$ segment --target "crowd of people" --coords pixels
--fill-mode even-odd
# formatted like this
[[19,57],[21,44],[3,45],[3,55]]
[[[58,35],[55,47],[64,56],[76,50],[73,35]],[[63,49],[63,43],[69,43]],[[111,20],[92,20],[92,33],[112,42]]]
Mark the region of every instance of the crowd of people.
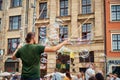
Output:
[[9,76],[3,76],[0,80],[20,80],[21,78],[21,77],[20,73],[14,73],[16,74],[12,74]]
[[[104,73],[100,72],[96,72],[95,69],[94,65],[92,64],[90,64],[88,68],[87,68],[85,72],[80,72],[75,75],[72,75],[68,70],[64,75],[60,75],[63,74],[58,71],[60,70],[56,68],[53,75],[48,76],[43,78],[40,78],[40,80],[120,80],[120,79],[116,73],[112,74],[114,73],[110,73],[106,76],[102,74]],[[8,77],[10,78],[5,77],[4,80],[20,80],[20,74],[19,76],[16,72],[16,74],[11,77],[12,78]]]
[[[45,46],[37,44],[36,45],[35,34],[31,32],[29,32],[26,36],[25,41],[26,39],[26,44],[23,46],[17,49],[16,50],[13,54],[12,59],[14,60],[18,58],[20,58],[22,61],[22,68],[21,79],[19,80],[40,80],[40,63],[40,55],[45,52],[55,52],[65,45],[69,43],[69,42],[70,41],[66,40],[55,46]],[[93,65],[91,64],[90,64],[88,69],[87,69],[85,73],[78,73],[76,77],[71,76],[70,72],[67,71],[65,74],[65,76],[63,77],[59,74],[61,73],[57,71],[57,68],[55,71],[53,75],[49,76],[49,78],[47,79],[46,77],[42,79],[41,80],[104,80],[103,74],[101,73],[96,73]],[[117,76],[118,75],[109,75],[108,78],[109,76],[108,80],[120,80]],[[13,79],[18,80],[20,79],[14,79],[16,78],[16,77],[11,80],[15,80]],[[73,61],[72,59],[72,65],[73,63],[74,59]]]
[[114,73],[109,73],[109,75],[107,75],[107,80],[120,80],[120,79],[116,73],[112,74]]
[[76,74],[76,76],[71,75],[70,72],[66,71],[68,72],[66,72],[64,77],[60,75],[60,71],[59,73],[57,69],[55,69],[54,75],[52,75],[47,78],[41,79],[42,80],[120,80],[120,77],[119,79],[117,74],[113,74],[111,73],[108,75],[106,76],[102,74],[104,73],[100,72],[96,72],[94,67],[92,63],[91,65],[90,63],[89,68],[86,69],[85,74],[84,72],[80,72]]
[[[86,77],[86,75],[90,68],[89,67],[85,73],[81,72],[77,73],[76,76],[73,76],[69,73],[71,72],[66,72],[64,77],[60,75],[60,74],[56,68],[54,74],[55,75],[51,75],[48,77],[40,78],[40,80],[116,80],[120,80],[120,77],[119,79],[117,74],[108,73],[110,74],[108,74],[106,79],[105,78],[102,73],[99,73],[99,72],[95,74],[94,73],[90,73],[90,75],[87,75]],[[19,75],[16,75],[9,77],[10,78],[6,77],[2,80],[20,80],[20,76]]]

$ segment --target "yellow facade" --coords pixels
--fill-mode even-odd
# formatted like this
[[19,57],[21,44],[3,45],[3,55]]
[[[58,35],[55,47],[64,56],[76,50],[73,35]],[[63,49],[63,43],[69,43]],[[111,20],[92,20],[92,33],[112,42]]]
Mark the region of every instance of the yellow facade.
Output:
[[[74,45],[66,45],[66,47],[70,49],[75,51],[78,50],[87,49],[90,51],[94,51],[94,61],[96,68],[96,70],[100,70],[105,71],[104,68],[105,68],[104,65],[105,63],[101,60],[105,60],[104,53],[104,20],[103,15],[104,17],[104,12],[103,5],[104,7],[103,0],[91,0],[91,13],[82,15],[82,5],[81,0],[68,0],[68,15],[66,16],[60,16],[60,0],[36,0],[36,7],[35,11],[36,15],[35,30],[37,37],[36,35],[36,40],[38,40],[38,29],[42,26],[47,26],[50,24],[54,24],[56,19],[61,19],[65,22],[61,25],[68,25],[68,38],[71,38],[72,41],[73,39]],[[3,57],[3,64],[7,59],[7,58],[11,57],[11,55],[7,55],[8,42],[8,38],[11,38],[22,37],[23,40],[24,38],[24,34],[20,35],[20,30],[14,31],[10,31],[8,30],[9,26],[9,16],[20,15],[22,16],[21,20],[22,20],[21,26],[23,27],[23,31],[27,26],[28,32],[31,31],[32,31],[33,23],[33,16],[34,8],[31,7],[34,2],[34,0],[29,0],[29,3],[25,3],[27,2],[27,0],[23,0],[22,3],[22,7],[10,8],[10,0],[3,0],[4,6],[3,4],[4,8],[1,12],[0,10],[0,19],[1,17],[3,22],[2,26],[4,27],[2,34],[1,32],[0,35],[3,35],[4,33],[4,36],[1,41],[4,43],[0,48],[5,50],[5,53]],[[82,38],[82,32],[81,25],[85,23],[91,23],[92,25],[92,31],[93,35],[92,39],[92,43],[90,44],[77,45],[76,39],[78,38]],[[47,59],[48,59],[47,66],[47,73],[49,73],[53,72],[56,66],[56,54],[54,53],[49,53]],[[79,57],[78,53],[75,53],[75,60],[74,62],[75,66],[69,66],[71,67],[70,72],[74,74],[75,74],[72,70],[74,67],[77,73],[78,71],[79,73],[79,68],[86,68],[86,65],[90,62],[86,63],[80,63],[79,61]],[[39,8],[39,4],[45,2],[47,2],[47,18],[43,19],[39,19],[39,15],[40,13]],[[26,15],[28,15],[28,22],[27,25],[25,21],[26,19]],[[26,8],[26,4],[30,4],[28,6],[30,7]],[[4,66],[2,66],[2,70],[4,70]],[[19,65],[20,69],[21,69],[21,64]],[[5,6],[6,4],[7,6],[7,7]],[[49,34],[48,32],[47,34]],[[5,2],[6,1],[8,2]]]
[[[9,57],[10,59],[12,55],[8,55],[7,52],[8,54],[8,39],[11,38],[17,38],[24,39],[24,35],[26,35],[22,32],[27,28],[28,31],[32,31],[33,19],[33,7],[32,9],[31,4],[34,4],[34,0],[28,0],[30,1],[26,0],[23,0],[22,2],[22,6],[15,7],[11,7],[11,0],[3,0],[2,3],[2,10],[0,12],[0,17],[2,21],[2,31],[0,33],[0,44],[2,44],[0,47],[1,50],[4,50],[4,55],[0,57],[4,58],[2,59],[4,60],[1,60],[2,65],[0,67],[1,67],[1,71],[4,71],[4,64],[5,62]],[[18,16],[16,15],[21,15],[21,28],[18,30],[9,30],[10,23],[9,22],[9,17],[12,16]]]
[[[105,62],[104,47],[104,14],[104,4],[103,0],[91,0],[91,14],[88,14],[82,15],[82,0],[68,0],[68,16],[60,16],[60,0],[37,0],[36,8],[37,14],[37,18],[39,15],[39,4],[42,3],[47,2],[47,18],[43,19],[38,19],[36,22],[36,29],[39,28],[44,25],[44,26],[48,26],[50,24],[56,23],[55,22],[56,19],[60,19],[64,21],[65,22],[61,25],[68,25],[68,38],[70,38],[76,43],[73,45],[66,45],[66,47],[70,49],[75,51],[84,49],[88,49],[90,51],[94,51],[94,61],[96,69],[96,73],[97,71],[101,71],[105,72],[105,65],[104,60]],[[81,45],[77,45],[77,42],[75,40],[78,38],[82,38],[82,32],[81,25],[85,23],[91,23],[92,25],[92,29],[93,37],[92,41],[93,43],[88,45],[88,44]],[[54,53],[50,53],[52,54],[48,54],[47,72],[48,73],[49,73],[53,72],[56,66],[56,54]],[[74,60],[75,66],[69,66],[71,67],[70,72],[74,74],[76,74],[72,71],[73,67],[76,71],[77,72],[79,72],[79,68],[86,68],[86,65],[90,62],[84,63],[80,63],[79,61],[79,57],[78,53],[75,53],[75,62]],[[48,32],[47,34],[49,34]]]

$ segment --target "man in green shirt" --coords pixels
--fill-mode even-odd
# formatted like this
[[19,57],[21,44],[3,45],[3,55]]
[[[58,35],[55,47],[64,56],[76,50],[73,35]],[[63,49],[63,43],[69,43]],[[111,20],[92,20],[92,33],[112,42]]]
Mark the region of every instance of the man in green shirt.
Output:
[[49,47],[41,46],[43,45],[34,44],[35,42],[35,34],[31,32],[29,32],[26,37],[26,39],[25,39],[27,44],[17,50],[18,51],[14,53],[12,57],[12,59],[20,58],[22,61],[22,69],[21,80],[40,80],[40,57],[41,53],[46,52],[54,52],[61,48],[62,46],[68,43],[67,39],[66,41],[64,41],[56,46]]

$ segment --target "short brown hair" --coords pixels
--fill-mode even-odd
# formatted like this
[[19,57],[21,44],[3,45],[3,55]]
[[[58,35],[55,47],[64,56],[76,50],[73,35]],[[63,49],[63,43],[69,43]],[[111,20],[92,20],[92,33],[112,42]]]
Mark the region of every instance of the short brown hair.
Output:
[[31,32],[29,32],[26,37],[25,39],[27,43],[30,43],[31,39],[33,39],[35,37],[35,33]]
[[98,80],[93,76],[92,76],[87,80]]

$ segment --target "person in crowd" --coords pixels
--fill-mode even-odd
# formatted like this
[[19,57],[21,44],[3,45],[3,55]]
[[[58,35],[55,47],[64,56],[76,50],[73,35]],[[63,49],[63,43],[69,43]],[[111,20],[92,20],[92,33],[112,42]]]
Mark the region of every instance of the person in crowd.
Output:
[[85,75],[85,79],[87,80],[91,77],[96,75],[95,74],[94,65],[92,64],[90,64],[88,69],[86,70]]
[[106,75],[106,80],[110,80],[110,76],[108,75]]
[[120,80],[120,78],[117,77],[119,76],[115,73],[114,72],[113,79],[114,80]]
[[110,72],[107,78],[107,80],[113,80],[113,74],[111,73]]
[[104,80],[104,78],[102,74],[101,73],[97,73],[95,76],[97,80]]
[[91,76],[91,78],[90,76],[88,80],[97,80],[94,76]]
[[42,78],[39,79],[42,80]]
[[74,58],[75,56],[73,52],[70,52],[70,57],[71,63],[74,67],[75,64],[74,63]]
[[110,80],[110,76],[108,74],[106,77],[106,80]]
[[77,80],[85,80],[82,78],[82,74],[80,73],[78,73],[76,78],[74,79]]
[[84,80],[85,80],[85,73],[83,71],[81,72],[82,78]]
[[20,58],[22,61],[22,69],[21,80],[40,80],[40,69],[39,71],[40,67],[40,57],[41,53],[46,52],[54,52],[60,49],[63,45],[68,44],[68,40],[66,40],[59,44],[55,46],[49,47],[43,46],[38,44],[34,44],[36,43],[35,37],[35,33],[31,32],[29,32],[26,37],[25,40],[26,40],[26,44],[20,48],[13,54],[12,59],[15,60],[16,58]]
[[50,75],[49,80],[52,80],[52,75]]
[[54,72],[54,75],[52,76],[52,80],[62,80],[62,77],[58,71],[57,67]]
[[47,77],[43,77],[43,79],[41,80],[47,80]]
[[66,75],[63,80],[72,80],[72,78],[69,72],[66,72]]

